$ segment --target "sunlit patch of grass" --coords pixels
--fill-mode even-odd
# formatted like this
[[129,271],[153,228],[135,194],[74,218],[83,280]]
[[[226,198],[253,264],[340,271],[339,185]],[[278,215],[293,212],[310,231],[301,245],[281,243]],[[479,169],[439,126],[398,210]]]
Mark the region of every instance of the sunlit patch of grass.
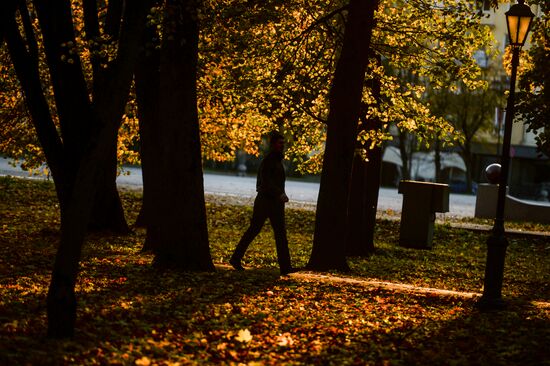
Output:
[[[534,222],[516,221],[511,220],[507,220],[505,224],[506,228],[511,230],[528,231],[539,232],[543,232],[550,233],[550,224],[546,224]],[[454,219],[458,222],[472,224],[493,226],[494,221],[491,219],[487,219],[471,217],[463,217],[458,219]]]

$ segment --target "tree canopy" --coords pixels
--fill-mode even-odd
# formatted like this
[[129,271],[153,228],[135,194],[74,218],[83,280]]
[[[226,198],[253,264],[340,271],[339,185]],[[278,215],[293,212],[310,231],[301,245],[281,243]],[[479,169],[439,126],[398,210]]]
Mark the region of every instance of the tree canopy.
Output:
[[[316,172],[320,170],[325,138],[328,107],[327,97],[335,62],[338,58],[347,4],[341,0],[325,1],[254,1],[245,3],[229,0],[211,0],[203,2],[198,15],[201,21],[199,52],[198,100],[203,158],[225,161],[234,159],[236,150],[241,149],[256,155],[262,135],[275,128],[283,129],[291,141],[288,154],[303,172]],[[422,0],[382,2],[376,16],[376,26],[373,33],[372,52],[382,56],[384,66],[370,65],[368,73],[381,79],[381,103],[378,108],[371,107],[364,112],[371,116],[377,115],[383,123],[383,129],[361,134],[362,141],[379,142],[390,138],[389,125],[395,125],[425,140],[436,133],[442,140],[451,141],[458,136],[452,125],[432,115],[423,98],[426,83],[443,88],[449,87],[451,80],[460,79],[470,86],[479,85],[479,70],[472,56],[476,50],[485,48],[490,39],[489,30],[479,24],[479,15],[474,11],[475,3],[471,0],[432,2]],[[5,122],[0,150],[10,156],[25,158],[29,167],[37,167],[43,160],[36,139],[30,131],[15,79],[8,65],[2,64],[6,71],[3,118]],[[93,63],[100,66],[111,58],[116,47],[107,35],[101,34],[91,37],[86,33],[82,11],[78,10],[79,1],[73,2],[75,22],[75,44],[67,47],[67,54],[78,53],[83,63],[87,81],[93,74]],[[137,106],[132,96],[127,105],[122,126],[119,132],[118,153],[119,162],[138,163]],[[159,11],[151,13],[148,20],[154,27],[160,24],[163,15]],[[157,35],[149,47],[159,47],[162,31],[158,28]],[[363,102],[368,106],[373,94],[365,87]],[[43,78],[47,98],[52,99],[48,78]],[[41,74],[46,74],[46,65],[41,63]],[[6,50],[3,46],[1,57],[5,60]]]
[[[304,172],[319,172],[323,152],[328,108],[328,92],[335,63],[341,45],[346,6],[342,1],[320,2],[291,2],[281,3],[275,1],[252,7],[254,16],[249,18],[245,10],[235,11],[233,3],[230,8],[216,7],[218,16],[226,20],[214,23],[230,35],[239,34],[234,38],[218,38],[220,54],[229,56],[216,64],[215,72],[205,72],[209,79],[215,75],[226,82],[210,83],[211,87],[219,84],[223,90],[210,93],[225,110],[225,114],[210,114],[214,120],[223,121],[226,115],[241,115],[242,122],[263,120],[269,126],[282,127],[292,141],[288,153]],[[375,75],[381,80],[382,102],[378,107],[365,109],[366,116],[379,117],[383,123],[383,129],[362,133],[360,137],[363,141],[379,142],[390,138],[389,125],[396,125],[426,140],[435,135],[449,142],[459,137],[452,125],[432,115],[423,98],[427,82],[437,88],[452,87],[452,81],[461,80],[470,87],[482,86],[479,68],[472,56],[479,49],[486,48],[491,39],[489,30],[480,24],[479,15],[473,11],[475,4],[469,1],[443,2],[435,6],[430,2],[415,1],[411,2],[382,2],[376,17],[376,25],[373,35],[372,52],[383,56],[383,65],[369,65],[368,74]],[[363,101],[365,105],[372,105],[372,92],[365,87]],[[239,145],[239,141],[217,144],[216,149]],[[222,107],[209,110],[220,113]],[[222,51],[232,48],[233,52]]]

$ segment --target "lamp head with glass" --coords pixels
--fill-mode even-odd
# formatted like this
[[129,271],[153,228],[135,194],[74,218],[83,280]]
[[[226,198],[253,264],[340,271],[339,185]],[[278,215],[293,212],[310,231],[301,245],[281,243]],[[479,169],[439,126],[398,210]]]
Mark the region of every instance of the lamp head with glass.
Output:
[[534,15],[529,6],[524,4],[524,0],[518,0],[518,4],[511,6],[509,10],[505,13],[507,25],[510,45],[513,47],[521,48],[524,44],[531,26]]

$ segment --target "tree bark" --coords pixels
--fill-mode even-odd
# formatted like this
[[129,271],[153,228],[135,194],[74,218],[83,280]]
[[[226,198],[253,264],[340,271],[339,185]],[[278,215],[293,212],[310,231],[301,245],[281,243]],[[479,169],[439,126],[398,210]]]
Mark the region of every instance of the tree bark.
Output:
[[368,151],[368,161],[363,160],[361,156],[357,154],[354,156],[349,197],[348,202],[348,228],[346,250],[347,256],[367,256],[373,253],[375,249],[374,242],[374,231],[376,223],[376,219],[377,205],[380,181],[381,157],[381,148],[377,146]]
[[[375,249],[374,244],[374,232],[376,221],[377,206],[381,175],[382,151],[381,146],[375,146],[367,151],[367,157],[368,161],[366,161],[357,153],[354,157],[351,178],[350,190],[348,200],[348,228],[346,250],[347,256],[366,256],[373,253]],[[367,84],[376,102],[375,107],[379,106],[381,94],[381,85],[380,80],[373,78]],[[361,129],[367,131],[379,130],[383,127],[378,117],[369,119],[363,118],[362,120]],[[381,64],[380,56],[377,56],[377,64]],[[367,140],[366,145],[372,143]]]
[[87,230],[98,231],[106,230],[120,234],[126,234],[130,232],[125,216],[118,190],[116,184],[117,171],[118,167],[117,162],[117,145],[118,135],[113,136],[109,146],[106,151],[107,157],[100,168],[103,172],[103,179],[98,184],[90,220]]
[[435,182],[438,183],[442,183],[441,170],[441,146],[440,139],[436,137],[434,145],[434,154],[435,176]]
[[[48,103],[44,95],[39,74],[36,44],[32,30],[28,30],[28,25],[25,26],[28,49],[19,31],[16,21],[17,2],[8,0],[2,3],[0,10],[0,26],[1,32],[7,44],[11,59],[22,88],[36,133],[45,155],[47,163],[54,179],[58,200],[63,203],[66,199],[62,183],[65,179],[63,165],[63,145],[56,130],[50,111]],[[22,18],[25,20],[26,7],[19,9],[22,14]]]
[[[144,40],[137,63],[135,75],[135,87],[138,110],[140,145],[140,152],[143,186],[142,206],[135,226],[148,228],[148,218],[151,214],[153,201],[149,190],[162,189],[160,179],[154,179],[159,176],[159,172],[155,170],[161,160],[162,145],[158,133],[160,77],[160,51],[154,47],[153,40],[155,33],[153,29],[146,28]],[[144,250],[151,250],[155,241],[152,230],[147,231],[148,235],[144,244]]]
[[42,0],[35,0],[34,3],[43,37],[43,42],[54,91],[54,96],[58,113],[65,152],[65,168],[69,173],[71,183],[74,179],[79,162],[83,155],[93,127],[92,108],[80,59],[77,53],[71,55],[69,43],[76,44],[69,0],[52,1]]
[[374,12],[378,5],[378,0],[351,0],[349,4],[348,16],[345,28],[342,50],[337,64],[329,98],[330,107],[326,145],[317,206],[313,248],[307,267],[313,270],[349,270],[345,255],[347,197],[356,137],[358,120],[360,113],[362,90],[369,53],[369,48],[374,22]]
[[[76,316],[76,299],[74,291],[81,249],[94,204],[99,201],[96,193],[104,191],[104,187],[115,188],[110,193],[120,208],[113,172],[107,169],[113,167],[116,174],[116,139],[127,98],[137,52],[137,48],[150,6],[148,2],[130,2],[125,8],[124,25],[121,29],[119,49],[117,59],[111,66],[103,70],[99,87],[100,92],[92,107],[78,57],[62,47],[74,41],[70,1],[49,2],[42,0],[35,1],[51,76],[60,120],[62,140],[57,133],[47,102],[42,92],[36,46],[32,30],[29,25],[25,3],[10,0],[0,3],[1,35],[7,39],[10,54],[27,99],[35,127],[54,177],[61,208],[61,238],[55,261],[47,299],[48,321],[48,334],[53,337],[67,337],[73,335]],[[17,4],[19,4],[27,42],[26,46],[15,22]],[[73,61],[69,62],[64,57],[68,57]]]
[[413,151],[412,145],[407,146],[409,141],[409,137],[404,131],[399,131],[399,145],[400,155],[402,163],[401,170],[401,180],[411,180],[411,162]]
[[466,193],[471,194],[472,192],[472,165],[473,161],[472,160],[471,145],[469,141],[466,141],[462,147],[462,157],[465,163],[466,169]]
[[151,3],[145,2],[128,2],[124,10],[124,24],[121,29],[120,42],[117,58],[109,67],[103,70],[103,84],[97,89],[102,91],[95,102],[92,117],[97,128],[92,131],[92,137],[79,164],[71,196],[66,209],[62,211],[61,222],[61,238],[55,261],[47,298],[48,320],[48,336],[61,338],[73,336],[76,316],[76,299],[74,288],[78,271],[81,250],[99,184],[104,180],[104,165],[109,161],[112,142],[116,138],[127,99],[138,51],[138,44],[141,40],[147,14]]
[[154,210],[148,229],[158,233],[158,242],[154,243],[155,265],[186,270],[214,270],[209,248],[204,194],[196,88],[199,32],[197,13],[198,3],[193,0],[168,0],[165,9],[165,36],[170,33],[171,37],[164,37],[161,49],[160,88],[160,120],[159,129],[163,143],[162,159],[158,163],[162,173],[155,178],[164,188],[147,192],[153,194]]
[[[89,42],[93,42],[98,41],[100,35],[99,16],[98,18],[97,0],[83,0],[84,27],[86,34],[86,38]],[[97,48],[93,48],[91,53],[90,58],[92,69],[92,79],[97,79],[98,75],[100,72],[100,60],[98,55],[96,54]],[[98,92],[94,87],[93,94],[95,96]],[[97,88],[97,84],[93,86]]]
[[[98,129],[97,122],[93,119],[94,111],[97,107],[97,95],[94,95],[94,102],[90,101],[88,90],[84,76],[81,62],[77,54],[70,54],[71,44],[76,44],[70,6],[70,2],[66,0],[52,2],[44,0],[34,0],[43,37],[44,47],[54,90],[54,95],[60,123],[64,151],[63,160],[64,174],[66,179],[62,181],[62,189],[65,195],[71,194],[79,165],[90,143],[90,138],[94,129]],[[116,136],[113,141],[115,149],[110,148],[111,159],[105,162],[104,169],[111,174],[104,174],[105,181],[99,182],[99,186],[96,190],[97,196],[94,201],[95,206],[93,211],[90,229],[95,230],[109,230],[120,233],[125,233],[129,231],[124,217],[124,213],[116,187]],[[93,90],[97,93],[103,83],[100,79],[105,72],[100,73],[96,69]],[[87,9],[88,28],[94,29],[94,24],[90,24],[91,20],[90,9]],[[61,211],[65,209],[66,201],[60,201]]]

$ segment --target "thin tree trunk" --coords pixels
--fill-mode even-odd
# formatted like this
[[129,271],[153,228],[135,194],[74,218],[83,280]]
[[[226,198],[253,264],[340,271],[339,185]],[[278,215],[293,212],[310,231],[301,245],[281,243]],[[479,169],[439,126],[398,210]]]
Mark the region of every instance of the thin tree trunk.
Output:
[[[39,21],[47,63],[51,77],[57,113],[59,118],[60,131],[63,142],[63,166],[65,179],[61,182],[63,191],[65,196],[70,196],[72,191],[77,169],[86,147],[93,124],[92,117],[92,110],[80,59],[77,53],[70,55],[68,44],[76,44],[72,20],[70,4],[68,0],[64,0],[52,2],[45,0],[35,0],[33,2]],[[62,215],[68,200],[62,200],[60,204]]]
[[464,147],[462,156],[465,163],[466,169],[466,193],[470,194],[472,191],[472,158],[471,147],[469,143],[468,142],[464,144]]
[[407,143],[408,136],[405,132],[399,131],[399,147],[402,164],[401,169],[401,180],[411,180],[411,169],[410,167],[412,155],[412,148],[409,157],[409,153]]
[[[0,10],[0,28],[7,44],[11,59],[22,88],[36,133],[43,150],[55,184],[57,196],[61,206],[66,199],[66,193],[63,189],[64,185],[63,152],[63,145],[57,133],[50,111],[49,106],[43,92],[38,70],[38,62],[36,43],[32,30],[25,26],[27,47],[20,33],[15,19],[17,7],[15,1],[4,1]],[[25,22],[28,13],[26,7],[19,9]]]
[[74,34],[70,4],[68,0],[62,0],[53,2],[45,0],[35,0],[34,2],[43,36],[43,42],[52,81],[57,110],[59,117],[62,137],[65,150],[66,168],[70,173],[73,181],[77,170],[79,162],[85,151],[94,123],[91,103],[89,99],[87,86],[82,69],[82,65],[78,54],[69,54],[69,42],[76,43]]
[[349,4],[348,17],[345,28],[343,44],[340,57],[337,64],[330,94],[330,109],[328,119],[327,138],[317,208],[313,247],[307,268],[314,270],[349,270],[345,255],[347,198],[354,151],[358,120],[360,113],[362,90],[369,53],[369,48],[374,22],[374,13],[379,1],[351,0]]
[[[160,51],[152,45],[155,34],[153,29],[146,28],[143,45],[138,58],[135,75],[135,87],[138,110],[141,164],[143,184],[143,191],[142,206],[135,226],[148,228],[148,217],[152,211],[152,196],[148,191],[162,188],[160,179],[154,179],[160,175],[155,169],[161,159],[162,146],[158,134],[160,71]],[[152,250],[154,242],[150,230],[144,244],[144,250]]]
[[369,151],[369,161],[367,164],[366,173],[366,193],[365,216],[365,227],[367,231],[367,235],[365,240],[365,244],[368,253],[372,253],[374,250],[374,234],[376,222],[377,207],[381,177],[382,153],[382,149],[379,145]]
[[[104,173],[104,178],[99,184],[94,202],[91,219],[88,228],[92,230],[108,230],[116,233],[125,234],[130,232],[126,219],[116,184],[117,171],[118,167],[117,154],[117,147],[118,133],[112,139],[107,158],[102,168]],[[119,39],[121,22],[123,9],[123,0],[110,0],[108,6],[104,30],[107,35],[114,41]],[[86,0],[83,2],[85,13],[85,19],[88,19],[90,34],[86,36],[99,36],[99,23],[96,0]],[[99,66],[99,60],[95,60],[92,64],[94,71],[93,96],[93,103],[96,104],[102,93],[106,93],[103,87],[107,81],[103,79],[108,76],[109,72],[102,72]],[[86,18],[86,8],[88,8],[88,15]]]
[[[96,0],[83,0],[82,3],[83,7],[84,21],[84,27],[86,34],[86,38],[88,42],[94,42],[98,41],[100,34],[100,30],[98,13],[97,4]],[[94,47],[93,51],[90,56],[90,61],[92,68],[92,79],[97,81],[97,78],[100,73],[100,59],[96,53],[98,49]],[[94,89],[92,94],[97,96],[98,90]],[[97,83],[93,86],[97,88],[98,84]]]
[[117,135],[115,135],[111,142],[107,152],[106,150],[107,157],[100,168],[103,172],[103,180],[98,183],[97,192],[94,199],[92,212],[88,229],[96,231],[108,230],[115,233],[126,234],[130,232],[126,219],[116,184],[117,168]]
[[[382,151],[381,147],[375,146],[367,151],[367,162],[357,153],[354,157],[348,201],[348,226],[346,252],[348,256],[366,256],[374,252],[374,232],[376,221],[377,206],[381,175]],[[371,119],[363,119],[361,128],[367,131],[372,130],[380,130],[382,126],[378,118]],[[368,82],[377,105],[380,101],[381,84],[379,80],[373,79]],[[380,63],[380,59],[378,55],[377,61]],[[365,143],[370,145],[370,140]]]
[[348,204],[348,228],[346,250],[347,256],[366,256],[373,253],[375,249],[374,242],[374,230],[376,223],[376,219],[377,205],[380,181],[381,156],[381,147],[376,147],[368,151],[368,161],[364,161],[360,155],[356,154],[354,158],[351,179],[350,194]]
[[441,171],[441,146],[440,139],[436,137],[434,147],[434,154],[435,174],[435,182],[440,183],[442,182]]

